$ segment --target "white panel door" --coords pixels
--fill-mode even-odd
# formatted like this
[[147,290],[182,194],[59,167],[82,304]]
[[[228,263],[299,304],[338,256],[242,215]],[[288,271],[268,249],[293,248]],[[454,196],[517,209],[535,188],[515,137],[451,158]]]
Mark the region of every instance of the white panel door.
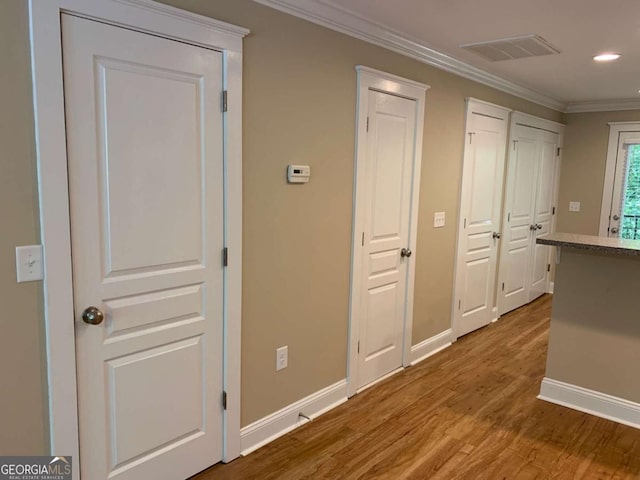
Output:
[[494,302],[496,282],[496,271],[502,194],[503,188],[506,138],[506,111],[501,110],[495,113],[504,115],[504,118],[482,113],[482,105],[476,111],[471,104],[467,117],[467,135],[464,157],[460,225],[455,293],[457,301],[454,307],[454,318],[458,337],[488,324],[494,317]]
[[400,255],[403,248],[408,248],[410,220],[411,190],[413,175],[414,141],[416,133],[416,101],[369,90],[369,128],[367,136],[365,214],[365,231],[363,235],[363,265],[362,277],[365,284],[360,296],[361,316],[359,337],[360,347],[358,358],[358,388],[368,384],[402,365],[404,323],[406,304],[406,289],[408,257]]
[[[67,128],[79,402],[79,413],[82,477],[88,479],[184,479],[219,461],[222,455],[222,352],[223,274],[220,255],[223,248],[223,128],[220,100],[222,88],[222,62],[221,53],[84,19],[63,15],[64,89]],[[82,313],[91,305],[104,313],[101,324],[84,323],[101,320],[99,314]]]
[[534,218],[537,189],[539,146],[537,135],[538,130],[521,126],[514,126],[511,137],[506,187],[500,265],[499,314],[502,315],[529,302],[530,267],[531,261],[533,228],[535,228]]
[[536,199],[534,213],[534,224],[536,228],[533,232],[531,260],[529,302],[549,291],[550,264],[549,263],[550,247],[536,243],[536,239],[546,237],[552,232],[554,188],[558,154],[559,138],[557,134],[539,130],[539,151]]
[[538,238],[544,238],[551,233],[553,226],[554,205],[556,174],[558,167],[560,135],[542,128],[527,126],[513,121],[512,128],[504,213],[504,232],[500,263],[499,313],[501,315],[521,306],[549,291],[549,247],[535,243]]

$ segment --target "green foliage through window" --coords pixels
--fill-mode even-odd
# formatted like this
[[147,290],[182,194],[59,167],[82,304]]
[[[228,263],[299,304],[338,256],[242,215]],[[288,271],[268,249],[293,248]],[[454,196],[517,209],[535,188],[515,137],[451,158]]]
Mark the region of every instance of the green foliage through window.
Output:
[[627,177],[624,194],[622,226],[621,237],[627,239],[640,239],[640,145],[629,145],[628,149],[627,168]]

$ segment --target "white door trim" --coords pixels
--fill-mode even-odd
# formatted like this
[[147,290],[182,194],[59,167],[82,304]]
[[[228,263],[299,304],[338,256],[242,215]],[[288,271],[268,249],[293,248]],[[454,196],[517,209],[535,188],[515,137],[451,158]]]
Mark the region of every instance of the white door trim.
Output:
[[599,228],[599,236],[608,236],[609,221],[609,217],[611,210],[618,150],[619,140],[620,134],[624,132],[640,132],[640,122],[609,122],[610,128],[603,190]]
[[[416,101],[416,134],[414,146],[413,173],[413,181],[411,194],[409,248],[415,252],[416,242],[421,163],[422,159],[422,141],[424,125],[425,96],[430,86],[384,72],[358,65],[356,67],[357,75],[356,139],[353,216],[349,329],[347,380],[349,397],[355,395],[357,389],[358,347],[360,303],[357,299],[363,283],[361,276],[362,268],[362,248],[360,232],[364,231],[364,181],[364,170],[367,149],[366,128],[368,105],[368,93],[370,89],[410,99]],[[407,291],[404,327],[403,356],[402,366],[408,366],[411,361],[411,341],[413,314],[413,297],[415,274],[415,261],[413,257],[408,266],[406,287]]]
[[[248,30],[147,0],[29,0],[29,12],[40,218],[41,236],[44,249],[44,314],[46,338],[50,431],[50,454],[73,455],[75,464],[79,465],[79,451],[75,343],[68,189],[60,14],[65,12],[220,51],[223,55],[224,87],[228,92],[228,110],[224,117],[225,165],[225,244],[230,246],[229,265],[225,273],[224,338],[224,381],[229,400],[224,420],[224,435],[223,458],[227,462],[240,454],[240,370],[242,203],[242,41]],[[77,466],[74,470],[74,480],[81,478]]]

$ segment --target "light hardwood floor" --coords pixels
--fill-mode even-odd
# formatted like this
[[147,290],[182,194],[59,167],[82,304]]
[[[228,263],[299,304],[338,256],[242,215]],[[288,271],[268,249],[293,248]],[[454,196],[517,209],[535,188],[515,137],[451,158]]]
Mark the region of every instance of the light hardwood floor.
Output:
[[336,409],[249,455],[226,465],[217,465],[193,478],[198,480],[279,479],[531,479],[640,479],[640,431],[536,399],[545,367],[551,297],[545,296],[529,305],[507,315],[496,323],[462,338],[451,347],[356,396]]

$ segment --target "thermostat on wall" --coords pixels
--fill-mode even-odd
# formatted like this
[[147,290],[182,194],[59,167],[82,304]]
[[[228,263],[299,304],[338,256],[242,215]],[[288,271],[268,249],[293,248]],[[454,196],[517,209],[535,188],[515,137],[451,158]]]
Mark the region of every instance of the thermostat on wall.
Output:
[[310,176],[310,166],[306,165],[288,165],[287,172],[287,179],[289,183],[305,183],[309,182]]

